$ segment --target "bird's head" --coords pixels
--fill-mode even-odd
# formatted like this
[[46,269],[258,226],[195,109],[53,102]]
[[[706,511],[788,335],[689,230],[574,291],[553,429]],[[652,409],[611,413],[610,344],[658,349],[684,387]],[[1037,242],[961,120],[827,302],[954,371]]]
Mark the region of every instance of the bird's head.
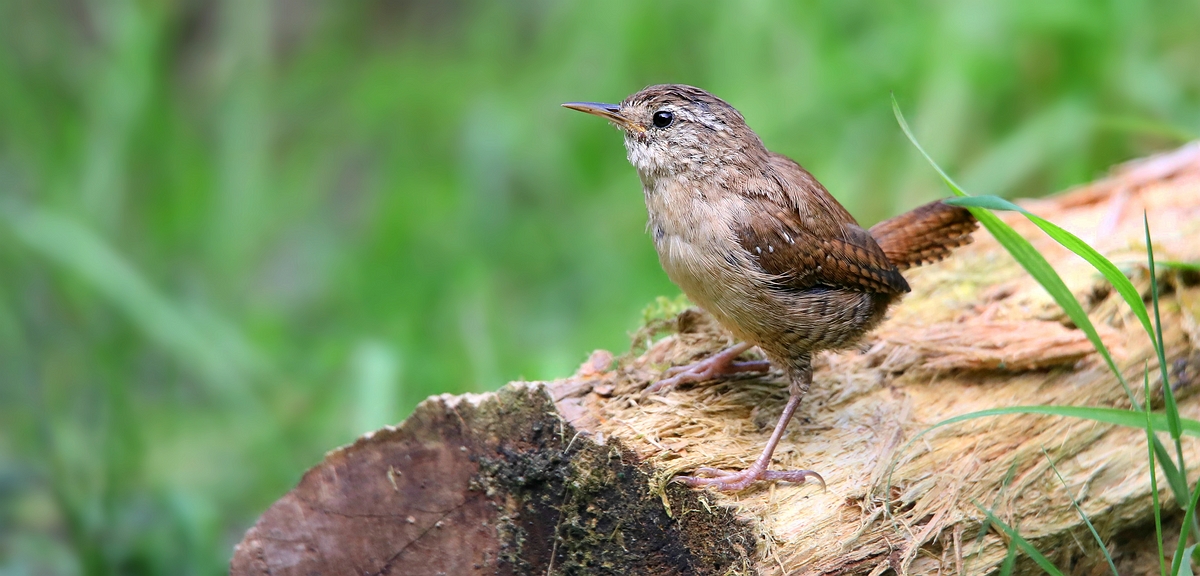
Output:
[[565,102],[564,107],[606,118],[623,131],[629,160],[638,170],[645,183],[669,175],[685,175],[693,172],[710,173],[749,162],[765,151],[760,139],[748,128],[742,115],[728,103],[701,89],[686,85],[667,84],[650,86],[625,98],[619,105],[590,102]]

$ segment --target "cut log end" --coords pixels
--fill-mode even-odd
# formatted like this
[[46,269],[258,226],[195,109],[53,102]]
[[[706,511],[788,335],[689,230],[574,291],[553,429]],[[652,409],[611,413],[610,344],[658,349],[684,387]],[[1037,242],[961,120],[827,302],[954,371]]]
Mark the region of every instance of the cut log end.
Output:
[[678,509],[669,514],[663,500],[649,489],[648,466],[617,440],[602,445],[578,434],[575,428],[558,415],[547,388],[539,384],[513,384],[495,394],[463,398],[443,396],[424,401],[403,425],[369,434],[352,445],[333,452],[303,477],[298,487],[270,508],[235,550],[231,573],[239,575],[278,574],[528,574],[573,573],[711,574],[748,573],[756,546],[750,523],[729,510],[706,502],[707,496],[672,485],[667,493]]

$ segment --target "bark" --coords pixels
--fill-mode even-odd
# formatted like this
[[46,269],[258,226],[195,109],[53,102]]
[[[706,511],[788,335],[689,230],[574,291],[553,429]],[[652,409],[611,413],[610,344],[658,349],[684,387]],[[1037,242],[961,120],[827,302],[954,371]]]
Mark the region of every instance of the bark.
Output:
[[[665,370],[730,345],[729,336],[697,309],[676,310],[668,301],[635,337],[634,349],[619,358],[598,350],[572,377],[552,382],[513,383],[493,394],[430,397],[399,427],[382,429],[330,454],[261,517],[234,551],[232,574],[881,574],[988,573],[997,571],[1009,545],[979,509],[990,509],[1066,570],[1081,574],[1107,569],[1071,498],[1092,521],[1124,574],[1158,572],[1145,432],[1069,418],[1027,415],[981,418],[922,433],[947,417],[992,407],[1046,404],[1130,407],[1128,398],[1084,334],[1073,326],[1049,296],[983,231],[976,242],[943,263],[906,273],[913,291],[859,350],[818,356],[813,388],[776,453],[775,467],[818,469],[829,483],[825,491],[815,485],[760,485],[734,495],[692,490],[668,482],[673,475],[702,466],[744,468],[762,448],[787,394],[781,374],[742,378],[645,397],[639,393]],[[1200,144],[1120,167],[1108,179],[1025,207],[1075,232],[1127,271],[1137,287],[1149,294],[1141,213],[1149,214],[1158,261],[1200,261]],[[1044,254],[1085,308],[1140,399],[1143,370],[1148,367],[1156,410],[1163,401],[1154,351],[1140,323],[1090,266],[1051,241],[1020,216],[1004,217]],[[1170,382],[1185,417],[1200,418],[1200,323],[1200,276],[1188,271],[1164,271],[1159,277]],[[1200,447],[1185,439],[1184,453],[1193,473]],[[1164,487],[1168,525],[1182,517]],[[1017,573],[1037,572],[1036,565],[1022,557]]]

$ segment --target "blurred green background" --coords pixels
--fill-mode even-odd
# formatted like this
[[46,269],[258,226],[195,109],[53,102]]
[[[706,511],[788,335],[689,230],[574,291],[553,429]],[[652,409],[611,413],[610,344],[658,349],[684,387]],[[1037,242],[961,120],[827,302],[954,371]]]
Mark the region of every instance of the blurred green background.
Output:
[[543,379],[566,375],[596,347],[623,351],[646,303],[677,292],[662,273],[645,232],[640,187],[614,128],[557,106],[567,100],[616,101],[649,83],[686,82],[707,88],[737,106],[770,147],[802,161],[867,225],[946,192],[898,131],[888,101],[893,90],[927,148],[973,192],[1033,196],[1088,181],[1113,163],[1177,145],[1200,131],[1200,2],[1063,0],[874,2],[850,0],[714,3],[611,0],[582,2],[238,0],[0,0],[0,574],[220,574],[243,530],[326,451],[380,425],[398,422],[427,394],[489,390],[516,378]]

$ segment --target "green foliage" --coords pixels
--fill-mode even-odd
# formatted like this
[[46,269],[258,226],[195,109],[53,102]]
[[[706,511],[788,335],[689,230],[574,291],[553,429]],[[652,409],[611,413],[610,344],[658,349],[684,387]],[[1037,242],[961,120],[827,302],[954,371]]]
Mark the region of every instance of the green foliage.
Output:
[[[1055,300],[1080,330],[1084,331],[1128,396],[1134,410],[1071,406],[1022,406],[980,410],[944,420],[919,433],[903,447],[901,451],[932,430],[958,422],[1002,414],[1035,413],[1072,417],[1145,429],[1147,439],[1160,569],[1166,574],[1161,525],[1161,504],[1158,494],[1155,463],[1161,465],[1178,504],[1185,512],[1170,571],[1170,575],[1190,574],[1195,545],[1188,547],[1189,531],[1195,526],[1200,531],[1195,512],[1200,501],[1200,484],[1189,494],[1182,440],[1182,435],[1200,436],[1200,422],[1180,417],[1167,371],[1159,303],[1159,289],[1148,216],[1143,215],[1154,324],[1150,322],[1142,297],[1125,275],[1109,260],[1071,233],[1003,199],[989,196],[971,197],[939,166],[917,140],[893,97],[893,113],[904,134],[957,197],[945,202],[967,207],[1006,250]],[[1031,243],[988,210],[1012,210],[1022,214],[1062,245],[1083,258],[1106,277],[1140,320],[1155,350],[1161,374],[1160,386],[1164,397],[1164,415],[1150,412],[1149,368],[1144,369],[1146,406],[1143,410],[1082,307],[1057,273]],[[1014,543],[1024,551],[1048,574],[1062,574],[1055,566],[1012,528],[1002,523],[988,510],[976,505],[985,514],[984,531],[994,522],[1012,539],[1000,571],[1007,573],[1012,571]],[[1072,496],[1072,503],[1104,552],[1112,571],[1116,569],[1097,531]],[[1178,459],[1174,461],[1155,433],[1164,430],[1170,433]],[[892,484],[890,469],[887,484]]]
[[1007,194],[1051,190],[1088,180],[1112,163],[1174,144],[1200,131],[1200,39],[1193,33],[1200,9],[1194,2],[925,2],[915,5],[771,0],[750,5],[683,2],[314,2],[111,0],[0,1],[0,448],[0,573],[219,574],[243,529],[328,449],[384,422],[396,422],[429,393],[491,389],[514,377],[547,378],[566,374],[593,348],[624,349],[645,301],[673,293],[646,238],[638,184],[613,129],[556,107],[567,100],[616,100],[649,83],[676,81],[702,85],[738,106],[770,147],[803,161],[866,225],[942,193],[906,147],[886,111],[889,90],[916,108],[926,142],[976,192]]

